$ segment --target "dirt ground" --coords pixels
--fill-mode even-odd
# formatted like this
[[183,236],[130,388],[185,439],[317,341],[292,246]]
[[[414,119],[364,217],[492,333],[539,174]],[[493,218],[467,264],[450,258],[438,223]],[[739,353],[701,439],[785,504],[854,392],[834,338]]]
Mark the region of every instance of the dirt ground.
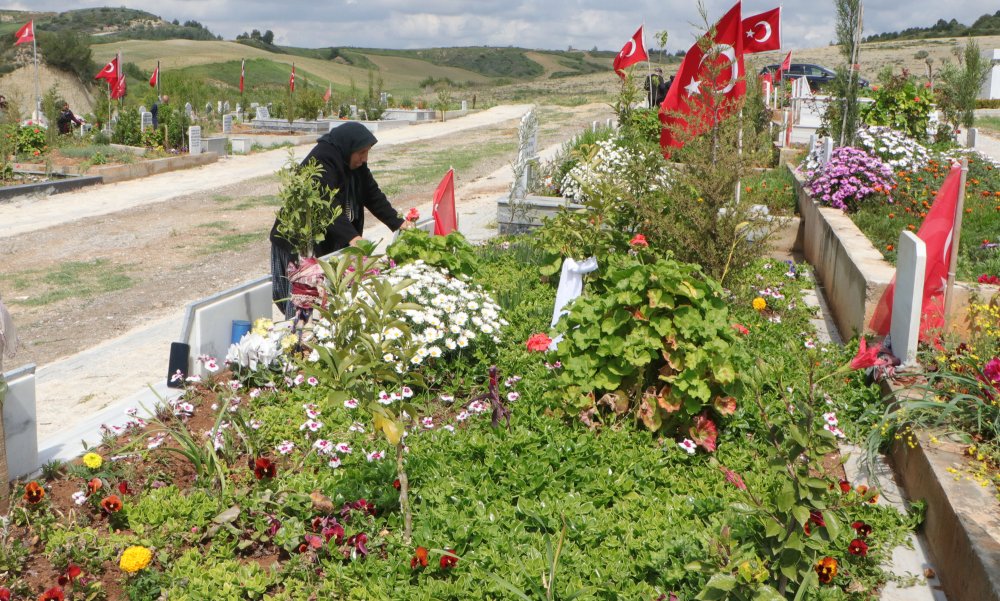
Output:
[[[8,305],[23,344],[18,356],[3,365],[8,370],[31,362],[41,366],[114,338],[139,325],[179,311],[189,302],[267,273],[269,262],[268,234],[277,206],[278,178],[273,174],[161,203],[147,205],[0,239],[0,295]],[[427,201],[436,183],[401,181],[390,173],[426,164],[438,152],[467,152],[479,157],[457,175],[457,186],[469,185],[515,159],[517,120],[498,125],[372,151],[371,167],[383,187],[395,189],[391,199],[399,210]],[[593,104],[576,107],[539,106],[539,148],[568,139],[596,120],[602,120],[610,114],[607,105]],[[493,154],[479,149],[506,144],[513,150]]]

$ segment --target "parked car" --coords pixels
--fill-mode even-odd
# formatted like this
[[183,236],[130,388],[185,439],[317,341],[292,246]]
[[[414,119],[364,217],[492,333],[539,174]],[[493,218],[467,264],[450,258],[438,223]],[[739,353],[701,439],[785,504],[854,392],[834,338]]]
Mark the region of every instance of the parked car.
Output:
[[[814,92],[829,83],[836,77],[836,73],[831,69],[819,65],[803,63],[791,63],[789,69],[782,72],[782,79],[785,80],[797,79],[806,76],[811,88]],[[773,73],[777,71],[780,65],[776,64],[768,65],[761,69],[760,74]],[[859,77],[858,82],[860,87],[868,87],[870,82],[866,79]]]

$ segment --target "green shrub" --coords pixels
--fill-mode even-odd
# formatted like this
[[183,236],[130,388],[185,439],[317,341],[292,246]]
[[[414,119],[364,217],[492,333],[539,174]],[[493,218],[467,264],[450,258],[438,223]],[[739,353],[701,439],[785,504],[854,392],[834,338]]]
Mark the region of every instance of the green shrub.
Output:
[[403,230],[397,240],[386,249],[386,254],[399,264],[421,260],[430,265],[446,268],[453,275],[460,274],[473,277],[479,270],[479,262],[472,247],[459,232],[455,231],[445,236],[437,236],[418,229]]
[[932,107],[932,98],[929,88],[919,84],[915,78],[906,74],[893,75],[890,68],[880,76],[881,86],[874,90],[872,96],[874,102],[863,107],[861,113],[862,120],[867,124],[886,126],[905,132],[908,136],[920,141],[926,141],[928,122]]
[[[619,415],[632,414],[652,431],[673,434],[687,428],[696,419],[704,420],[731,414],[729,401],[739,388],[738,376],[745,358],[735,345],[735,334],[720,285],[704,276],[698,266],[664,258],[647,265],[635,257],[602,276],[608,287],[602,294],[582,297],[573,303],[569,314],[557,324],[557,331],[564,336],[555,355],[564,365],[557,379],[556,397],[564,398],[568,412],[593,420],[601,410]],[[714,451],[713,436],[702,445]],[[703,442],[692,432],[695,442]]]
[[141,146],[142,138],[140,115],[134,110],[123,110],[119,112],[117,121],[112,132],[112,142],[125,145],[134,146]]
[[48,149],[46,137],[46,131],[42,127],[34,125],[27,125],[19,128],[16,133],[15,153],[19,155],[26,155],[30,157],[36,157],[45,153]]

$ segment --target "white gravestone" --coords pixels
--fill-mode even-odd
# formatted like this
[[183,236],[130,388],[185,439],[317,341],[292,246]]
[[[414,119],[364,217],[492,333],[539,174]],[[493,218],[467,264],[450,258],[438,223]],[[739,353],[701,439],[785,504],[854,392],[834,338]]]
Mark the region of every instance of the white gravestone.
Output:
[[533,111],[529,111],[522,118],[518,132],[519,151],[515,166],[516,179],[513,183],[510,196],[510,200],[523,200],[527,194],[528,187],[531,180],[533,164],[537,162],[537,143],[538,121]]
[[138,109],[138,111],[141,115],[141,113],[147,112],[147,108],[143,105],[140,105]]
[[188,128],[189,146],[189,153],[192,155],[196,155],[201,154],[202,150],[201,127],[199,126],[192,126]]
[[222,107],[222,111],[226,112],[226,113],[230,112],[230,104],[228,100],[224,101]]
[[193,116],[193,108],[189,101],[185,103],[184,110],[187,117],[190,118]]
[[986,62],[993,64],[989,70],[986,78],[980,91],[979,98],[984,99],[1000,99],[1000,49],[983,49],[981,53]]
[[152,128],[152,113],[145,111],[140,112],[141,127],[141,131],[145,131]]
[[221,100],[219,101],[217,101],[217,112],[220,113],[223,111],[223,104]]
[[926,265],[926,244],[913,233],[908,231],[903,231],[899,239],[897,261],[897,268],[890,329],[890,337],[893,354],[901,361],[901,368],[913,366],[916,362]]
[[232,134],[233,117],[230,113],[223,116],[222,123],[222,134]]
[[977,143],[978,133],[978,128],[971,127],[966,130],[966,137],[965,146],[970,149],[975,147]]
[[256,119],[269,119],[270,117],[269,111],[267,107],[262,106],[258,106],[256,109]]
[[833,147],[833,140],[830,136],[826,136],[823,140],[823,147],[821,157],[821,165],[825,165],[832,157]]
[[467,111],[468,109],[468,105],[466,100],[462,100],[461,103],[461,110],[463,111]]
[[358,116],[358,109],[357,105],[350,105],[350,115],[351,117],[356,119]]

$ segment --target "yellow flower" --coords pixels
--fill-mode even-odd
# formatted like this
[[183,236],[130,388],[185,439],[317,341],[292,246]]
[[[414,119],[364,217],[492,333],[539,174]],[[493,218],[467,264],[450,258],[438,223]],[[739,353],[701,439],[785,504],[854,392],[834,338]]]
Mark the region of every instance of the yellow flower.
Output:
[[287,352],[293,348],[297,344],[298,340],[297,336],[294,334],[288,334],[281,339],[281,347],[283,351]]
[[766,300],[761,297],[757,297],[753,299],[752,304],[753,309],[759,312],[763,311],[767,306]]
[[260,318],[254,321],[253,326],[252,332],[259,335],[264,336],[268,333],[273,326],[273,321],[267,318]]
[[138,546],[131,546],[124,551],[120,559],[119,565],[122,570],[129,573],[134,573],[147,567],[152,559],[152,551],[146,547]]
[[88,452],[83,456],[82,460],[85,466],[90,469],[94,470],[98,469],[102,466],[103,462],[102,458],[99,454],[92,452]]

